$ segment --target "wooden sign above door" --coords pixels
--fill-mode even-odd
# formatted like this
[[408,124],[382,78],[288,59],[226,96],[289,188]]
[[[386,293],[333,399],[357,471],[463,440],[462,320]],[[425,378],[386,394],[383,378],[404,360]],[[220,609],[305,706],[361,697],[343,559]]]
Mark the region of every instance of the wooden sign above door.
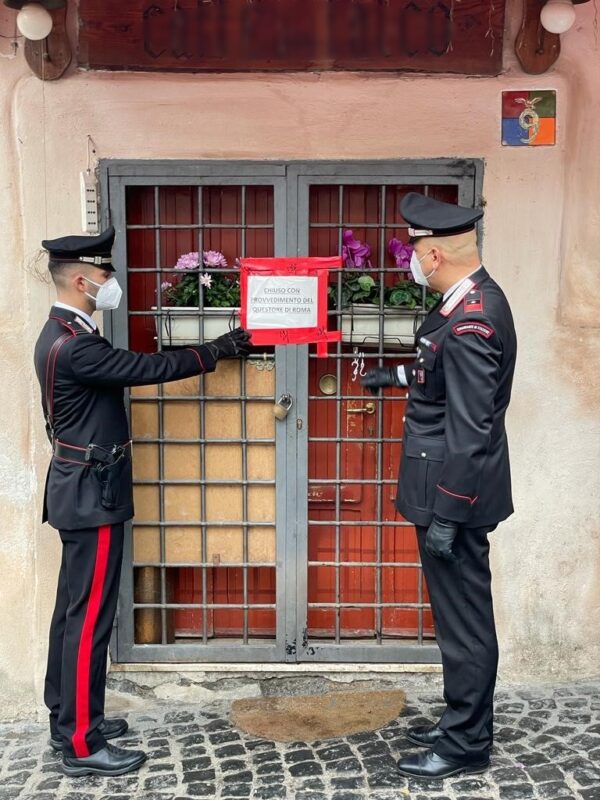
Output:
[[80,29],[79,65],[89,68],[168,71],[251,71],[346,70],[443,72],[490,76],[501,71],[505,0],[336,0],[127,0],[79,0]]

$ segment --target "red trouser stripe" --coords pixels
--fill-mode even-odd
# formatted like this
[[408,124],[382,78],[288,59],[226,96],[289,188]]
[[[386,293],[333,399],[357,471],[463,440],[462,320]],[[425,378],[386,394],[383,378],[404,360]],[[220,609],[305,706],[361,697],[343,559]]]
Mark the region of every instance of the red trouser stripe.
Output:
[[89,724],[91,659],[93,646],[93,639],[101,605],[110,548],[111,532],[111,526],[99,527],[95,567],[78,651],[76,673],[76,726],[72,741],[72,745],[77,758],[86,757],[90,755],[86,739],[89,728]]

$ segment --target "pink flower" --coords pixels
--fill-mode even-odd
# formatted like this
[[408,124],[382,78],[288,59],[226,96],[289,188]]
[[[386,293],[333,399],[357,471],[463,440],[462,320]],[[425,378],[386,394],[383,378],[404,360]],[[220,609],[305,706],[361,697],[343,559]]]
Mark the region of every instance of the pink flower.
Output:
[[199,280],[201,285],[206,288],[211,288],[212,284],[212,278],[210,274],[206,273],[201,275],[200,276]]
[[200,265],[200,256],[199,252],[189,252],[191,253],[184,254],[180,256],[175,266],[175,269],[180,270],[189,270],[198,268]]
[[219,251],[210,250],[203,252],[203,262],[206,267],[214,268],[221,267],[227,267],[227,262],[223,254]]
[[400,270],[408,271],[410,268],[410,263],[413,250],[414,249],[412,245],[406,245],[396,238],[392,238],[389,243],[388,247],[388,251],[393,258],[395,259],[396,265]]
[[172,283],[168,281],[165,281],[161,283],[161,289],[163,292],[171,288],[172,288],[173,284]]
[[361,268],[365,267],[370,268],[371,266],[369,259],[371,253],[370,246],[354,238],[352,229],[343,231],[343,239],[342,256],[344,260],[345,266],[350,268],[354,267]]

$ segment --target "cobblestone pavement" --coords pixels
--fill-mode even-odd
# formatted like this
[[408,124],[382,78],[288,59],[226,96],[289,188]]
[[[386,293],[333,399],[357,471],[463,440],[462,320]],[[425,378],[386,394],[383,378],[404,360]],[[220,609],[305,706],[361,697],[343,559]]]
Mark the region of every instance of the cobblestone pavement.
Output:
[[439,694],[426,689],[408,692],[408,706],[400,718],[379,731],[324,742],[277,744],[237,732],[228,721],[229,702],[216,702],[203,706],[154,701],[146,710],[127,713],[131,730],[119,743],[129,747],[144,747],[150,758],[139,773],[119,778],[65,778],[59,771],[59,757],[48,748],[45,724],[17,723],[0,725],[0,800],[23,800],[196,800],[200,798],[271,800],[405,800],[531,800],[600,800],[600,682],[552,688],[523,689],[500,687],[496,699],[496,737],[490,770],[481,776],[457,777],[446,781],[416,782],[400,777],[395,770],[395,759],[413,748],[403,739],[406,726],[434,721],[441,710]]

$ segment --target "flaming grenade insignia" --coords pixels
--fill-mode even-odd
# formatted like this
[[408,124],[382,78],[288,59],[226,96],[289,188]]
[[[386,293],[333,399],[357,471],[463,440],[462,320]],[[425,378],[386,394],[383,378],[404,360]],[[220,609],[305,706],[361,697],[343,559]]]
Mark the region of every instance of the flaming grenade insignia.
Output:
[[519,123],[521,128],[529,133],[528,138],[522,138],[521,141],[526,144],[531,144],[536,138],[539,132],[540,122],[539,116],[534,107],[543,98],[537,97],[532,99],[520,98],[516,98],[516,102],[524,104],[525,107],[519,117]]

